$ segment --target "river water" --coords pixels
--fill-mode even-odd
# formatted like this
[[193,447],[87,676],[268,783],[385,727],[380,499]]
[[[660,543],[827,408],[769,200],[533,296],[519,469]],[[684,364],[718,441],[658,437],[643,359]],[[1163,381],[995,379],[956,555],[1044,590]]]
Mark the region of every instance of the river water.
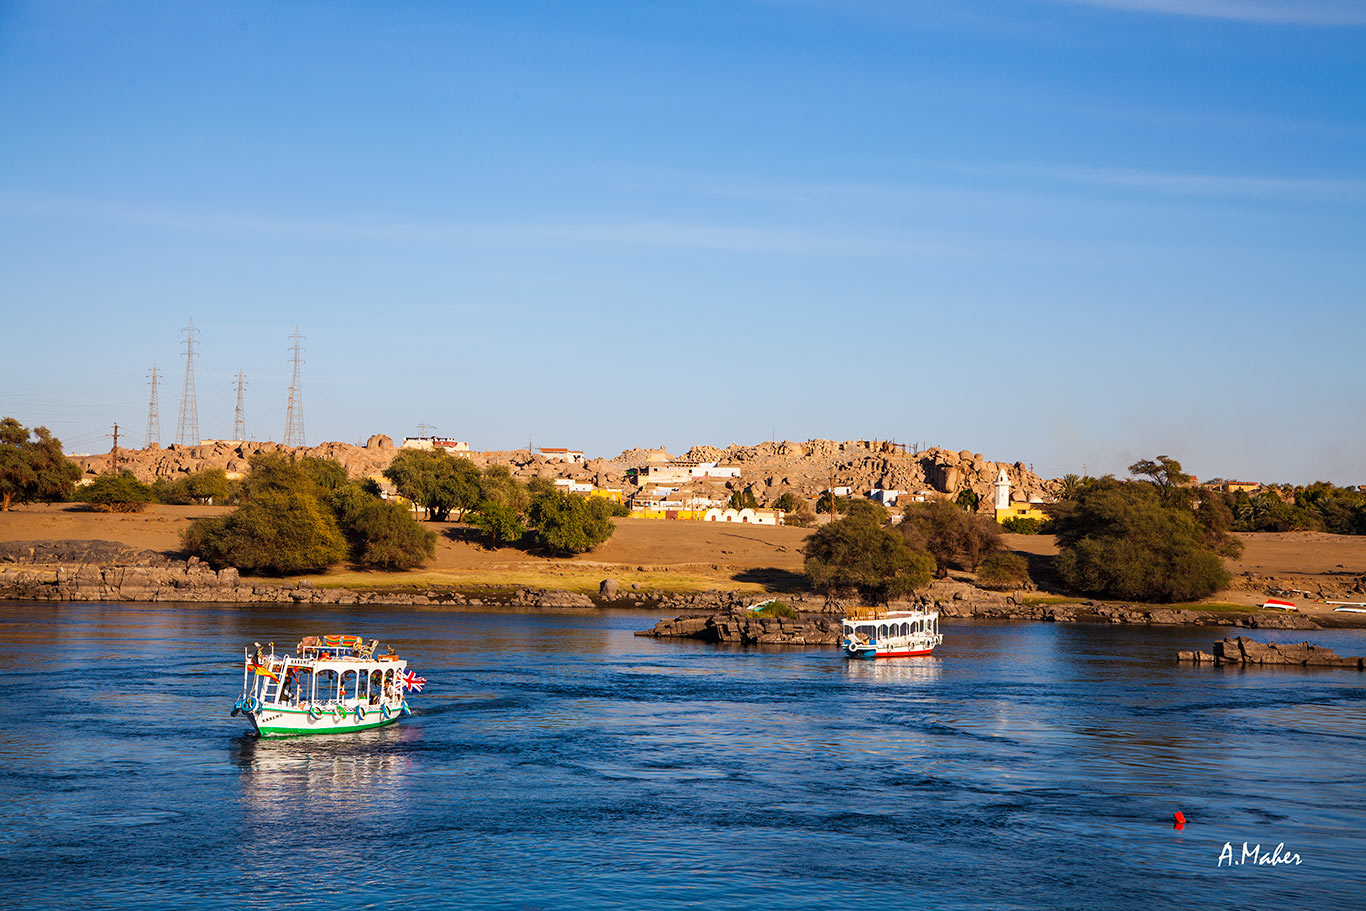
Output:
[[[1180,906],[1366,908],[1366,687],[1357,671],[1189,667],[1173,663],[1177,648],[1207,647],[1225,631],[1041,624],[950,623],[935,657],[847,663],[833,650],[744,650],[632,637],[657,618],[634,612],[535,614],[272,606],[0,604],[0,673],[10,717],[0,736],[0,906],[11,908],[605,908],[1144,908]],[[429,682],[410,719],[377,732],[261,742],[228,714],[240,691],[242,646],[256,639],[290,649],[303,634],[359,632],[394,645]],[[1366,643],[1361,632],[1269,633],[1258,638],[1316,642],[1359,655]],[[1226,842],[1241,861],[1244,844],[1300,856],[1299,865],[1218,865]],[[1171,824],[1177,809],[1190,821],[1182,831]]]

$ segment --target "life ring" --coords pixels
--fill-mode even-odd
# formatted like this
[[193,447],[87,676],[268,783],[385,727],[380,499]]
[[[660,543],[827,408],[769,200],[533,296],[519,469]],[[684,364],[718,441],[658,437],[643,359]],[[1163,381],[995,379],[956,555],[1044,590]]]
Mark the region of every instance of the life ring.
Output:
[[241,703],[241,710],[248,713],[255,712],[259,707],[259,703],[254,697],[248,696],[243,699]]
[[408,706],[405,699],[405,701],[401,703],[400,709],[404,715],[411,715],[411,711]]
[[336,721],[342,721],[345,716],[345,707],[339,703],[333,707],[333,714]]
[[316,721],[319,720],[323,716],[324,712],[321,706],[315,705],[308,710],[309,719]]
[[382,718],[387,721],[392,719],[394,713],[390,706],[387,704],[382,705],[380,710]]
[[354,710],[355,719],[359,722],[363,722],[366,717],[367,713],[365,706],[361,705],[357,705]]

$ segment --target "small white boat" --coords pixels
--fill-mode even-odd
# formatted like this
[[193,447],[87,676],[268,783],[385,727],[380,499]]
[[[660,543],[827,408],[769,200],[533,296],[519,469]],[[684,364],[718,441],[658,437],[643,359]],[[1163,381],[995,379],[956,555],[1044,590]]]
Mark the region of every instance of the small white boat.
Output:
[[404,693],[421,691],[426,680],[407,669],[407,663],[390,650],[385,654],[375,654],[380,643],[355,636],[310,636],[299,642],[294,655],[275,653],[273,642],[264,653],[259,643],[244,652],[243,690],[232,711],[232,715],[244,714],[262,738],[317,733],[343,733],[385,726],[410,713]]
[[1298,610],[1295,603],[1280,598],[1268,597],[1261,606],[1264,609],[1269,609],[1294,612]]
[[1353,613],[1366,614],[1366,607],[1358,606],[1335,607],[1333,612],[1338,612]]
[[942,643],[937,609],[916,609],[905,611],[892,611],[881,608],[852,609],[842,622],[842,646],[847,657],[867,659],[929,655],[936,646]]

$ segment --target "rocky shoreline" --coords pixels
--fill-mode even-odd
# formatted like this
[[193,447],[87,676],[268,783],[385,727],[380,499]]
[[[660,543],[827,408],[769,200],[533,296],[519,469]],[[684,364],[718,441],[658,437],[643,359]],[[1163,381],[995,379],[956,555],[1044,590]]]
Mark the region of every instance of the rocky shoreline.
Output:
[[1240,636],[1226,638],[1213,644],[1213,652],[1193,651],[1178,651],[1178,662],[1220,665],[1224,664],[1323,667],[1335,667],[1360,670],[1366,669],[1366,658],[1354,656],[1339,656],[1332,650],[1307,643],[1263,643]]
[[[540,609],[635,608],[675,614],[642,634],[752,644],[832,644],[838,639],[838,619],[853,602],[806,593],[778,596],[799,614],[795,619],[751,617],[746,609],[758,599],[753,593],[714,591],[688,594],[639,591],[605,578],[596,596],[557,590],[498,589],[476,592],[439,588],[398,591],[367,591],[317,586],[307,580],[291,583],[243,579],[233,567],[216,571],[196,558],[182,559],[152,550],[137,550],[115,542],[91,540],[0,542],[0,600],[91,602],[162,601],[244,603],[393,604]],[[1107,623],[1145,625],[1226,625],[1250,628],[1317,629],[1320,625],[1305,615],[1247,611],[1207,611],[1087,602],[1051,604],[1030,603],[1025,595],[989,592],[955,580],[941,580],[913,603],[936,606],[945,619]]]

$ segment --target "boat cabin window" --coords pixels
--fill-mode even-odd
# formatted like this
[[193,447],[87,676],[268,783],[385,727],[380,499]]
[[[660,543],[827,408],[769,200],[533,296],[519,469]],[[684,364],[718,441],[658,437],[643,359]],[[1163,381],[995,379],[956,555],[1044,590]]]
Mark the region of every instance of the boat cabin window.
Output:
[[358,693],[358,671],[354,670],[345,671],[341,676],[341,691],[338,696],[338,700],[349,700],[357,697]]
[[315,676],[312,701],[331,702],[335,697],[337,683],[335,671],[329,670],[321,670]]

